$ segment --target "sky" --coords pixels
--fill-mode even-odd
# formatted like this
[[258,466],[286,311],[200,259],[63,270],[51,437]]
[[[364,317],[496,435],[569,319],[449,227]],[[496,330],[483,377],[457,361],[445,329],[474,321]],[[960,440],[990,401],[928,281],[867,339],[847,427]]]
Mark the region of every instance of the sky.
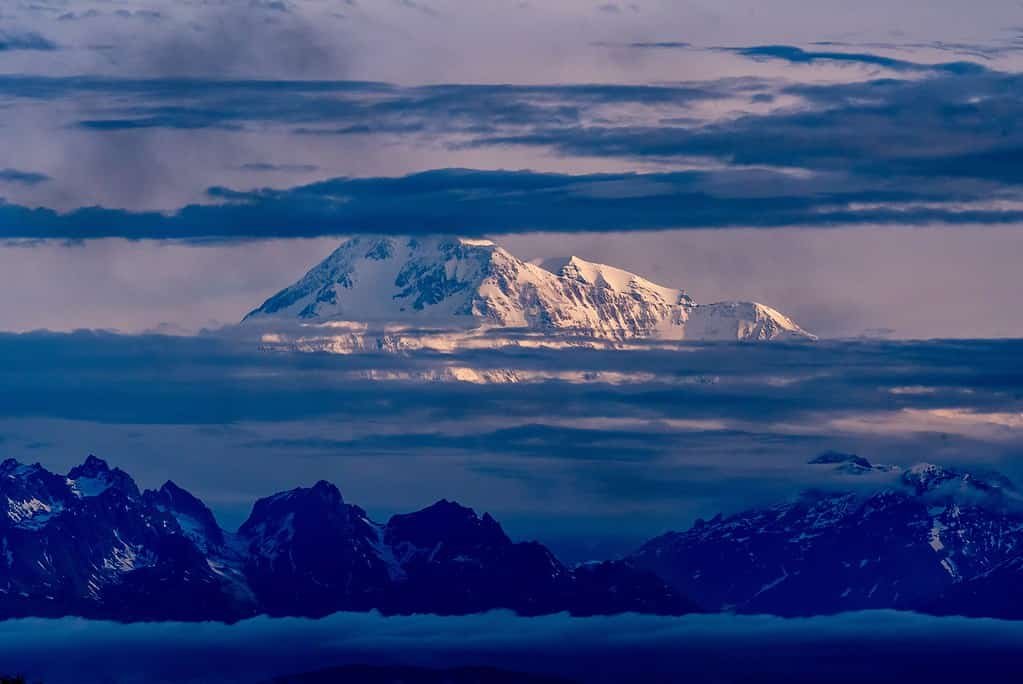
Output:
[[[348,498],[381,517],[447,497],[492,510],[520,538],[538,535],[575,559],[591,551],[568,547],[582,532],[616,550],[696,517],[776,498],[822,478],[805,460],[830,447],[854,451],[882,463],[963,462],[1014,470],[1020,439],[1019,354],[1023,237],[1023,24],[1019,2],[779,0],[486,0],[11,0],[0,5],[0,384],[0,452],[64,471],[95,451],[151,487],[173,477],[210,503],[227,527],[239,524],[257,497],[321,478],[337,481]],[[573,255],[626,268],[706,302],[744,298],[768,303],[823,339],[811,350],[782,347],[724,356],[714,348],[623,357],[543,352],[445,359],[301,359],[256,353],[232,336],[231,325],[327,255],[344,238],[366,232],[402,235],[441,232],[492,238],[526,261]],[[456,363],[523,365],[531,370],[601,373],[628,364],[654,380],[622,384],[556,382],[485,388],[451,383],[366,383],[364,371],[437,373]]]
[[1023,333],[1016,297],[1023,211],[1020,183],[1023,35],[1018,2],[867,2],[723,1],[558,2],[419,0],[233,0],[174,2],[165,0],[19,0],[0,7],[0,241],[0,289],[11,294],[0,310],[0,331],[95,329],[186,332],[233,323],[352,234],[444,232],[489,236],[528,259],[575,255],[612,262],[710,301],[743,297],[772,304],[821,337],[963,338],[1016,337]]
[[[835,338],[880,337],[915,339],[938,338],[1019,337],[1023,332],[1019,308],[1019,255],[1023,253],[1023,232],[1012,226],[926,227],[864,226],[853,229],[745,229],[623,233],[551,232],[491,236],[517,256],[530,260],[572,255],[624,268],[663,284],[684,288],[700,302],[752,299],[773,305],[819,336]],[[116,239],[75,242],[52,241],[0,248],[0,279],[11,294],[1,309],[5,331],[98,329],[183,334],[231,325],[318,262],[344,238],[324,237],[295,240],[274,239],[198,246],[178,241],[131,241]]]

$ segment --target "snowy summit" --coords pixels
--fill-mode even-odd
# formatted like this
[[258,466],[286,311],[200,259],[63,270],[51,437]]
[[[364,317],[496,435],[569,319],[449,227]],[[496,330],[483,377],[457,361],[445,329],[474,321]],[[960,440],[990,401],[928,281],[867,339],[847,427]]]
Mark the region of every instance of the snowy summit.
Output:
[[267,300],[244,319],[245,324],[278,325],[298,322],[307,336],[310,326],[330,342],[321,348],[364,348],[372,336],[374,348],[449,347],[492,344],[503,334],[541,342],[620,344],[637,340],[749,341],[810,340],[815,338],[778,311],[757,302],[698,304],[682,290],[659,285],[630,272],[575,257],[537,264],[525,262],[491,241],[448,237],[403,237],[361,236],[350,239],[298,281]]

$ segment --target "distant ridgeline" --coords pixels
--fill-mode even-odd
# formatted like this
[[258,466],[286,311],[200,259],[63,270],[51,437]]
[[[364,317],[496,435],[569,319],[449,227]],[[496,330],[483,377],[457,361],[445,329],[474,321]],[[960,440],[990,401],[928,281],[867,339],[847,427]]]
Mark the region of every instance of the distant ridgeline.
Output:
[[377,524],[359,507],[346,503],[336,486],[323,481],[256,501],[248,520],[235,532],[224,531],[204,503],[169,481],[158,490],[140,491],[130,476],[92,456],[64,476],[10,459],[0,465],[0,617],[75,615],[118,620],[236,620],[259,614],[318,617],[337,611],[461,614],[506,608],[528,616],[566,611],[577,616],[631,612],[667,615],[714,611],[807,615],[882,608],[1023,619],[1023,514],[1018,493],[1005,477],[922,464],[907,470],[871,465],[866,459],[831,452],[814,460],[813,468],[834,469],[833,480],[857,479],[846,491],[811,491],[778,505],[696,523],[689,531],[662,534],[625,559],[566,567],[541,543],[513,543],[494,519],[448,501]]

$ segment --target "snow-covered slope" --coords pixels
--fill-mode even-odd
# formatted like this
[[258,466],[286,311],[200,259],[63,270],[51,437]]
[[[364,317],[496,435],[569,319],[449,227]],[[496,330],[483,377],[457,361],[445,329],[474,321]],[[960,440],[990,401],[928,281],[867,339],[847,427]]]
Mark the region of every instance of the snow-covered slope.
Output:
[[273,296],[246,317],[244,323],[268,327],[299,323],[303,331],[300,346],[338,351],[369,348],[400,349],[419,347],[446,349],[463,346],[490,346],[509,342],[506,334],[540,343],[621,344],[636,340],[756,341],[814,339],[787,317],[762,304],[739,302],[698,305],[682,290],[661,286],[623,270],[574,257],[541,265],[522,261],[492,242],[448,237],[361,237],[350,239],[296,283]]

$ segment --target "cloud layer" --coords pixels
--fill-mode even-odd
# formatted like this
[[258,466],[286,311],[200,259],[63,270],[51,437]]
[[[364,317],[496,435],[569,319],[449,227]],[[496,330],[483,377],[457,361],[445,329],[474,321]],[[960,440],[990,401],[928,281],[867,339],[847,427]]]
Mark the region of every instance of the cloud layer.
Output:
[[5,650],[5,665],[53,683],[138,682],[261,682],[273,676],[346,663],[407,664],[438,666],[489,664],[519,670],[559,674],[594,682],[728,681],[841,682],[899,682],[910,676],[933,682],[953,682],[976,676],[994,681],[1010,678],[1023,637],[1019,624],[957,618],[933,618],[904,613],[875,612],[797,620],[766,617],[721,615],[662,618],[631,615],[578,619],[561,615],[526,619],[501,612],[454,618],[419,616],[384,618],[375,614],[338,614],[319,621],[257,618],[234,625],[172,623],[119,625],[74,619],[9,621],[0,626],[0,646]]
[[[1023,218],[1019,153],[1023,148],[1021,76],[969,62],[919,66],[919,73],[844,82],[802,83],[750,78],[658,85],[454,85],[407,87],[372,82],[2,77],[0,92],[18,110],[80,99],[63,129],[70,148],[87,142],[89,153],[58,169],[40,168],[33,176],[7,174],[43,205],[0,204],[0,236],[24,238],[82,238],[103,237],[205,239],[302,237],[360,232],[454,231],[473,234],[554,230],[598,231],[761,226],[1016,224]],[[281,179],[328,174],[320,158],[274,160],[275,147],[287,140],[301,147],[347,150],[392,147],[392,160],[411,150],[429,150],[428,159],[519,160],[576,169],[555,172],[436,168],[412,174],[354,174],[311,183],[244,191],[221,185],[192,189],[199,202],[162,213],[91,206],[61,212],[45,208],[47,198],[67,197],[74,178],[124,178],[101,192],[125,191],[137,205],[183,183],[191,146],[224,145],[239,162],[218,175],[262,184],[268,170]],[[837,52],[811,52],[788,46],[739,48],[740,55],[800,62],[835,61]],[[869,61],[866,53],[842,53],[845,61]],[[593,166],[615,170],[592,174],[580,170]],[[178,151],[162,150],[171,136]]]
[[[254,341],[208,336],[185,338],[77,333],[0,336],[0,429],[5,455],[64,471],[92,450],[136,475],[143,486],[154,487],[171,478],[211,503],[227,526],[240,522],[256,497],[323,478],[337,482],[347,498],[382,516],[450,498],[493,513],[515,533],[577,554],[580,540],[612,543],[618,552],[667,528],[686,527],[693,519],[785,497],[805,487],[851,484],[805,462],[827,448],[860,453],[876,462],[908,465],[919,460],[996,467],[1018,481],[1023,379],[1016,368],[1019,342],[828,343],[806,346],[696,346],[674,351],[619,352],[527,350],[441,354],[340,356],[259,352]],[[587,382],[548,381],[485,386],[456,382],[401,381],[453,367],[514,369],[595,378]],[[601,372],[639,373],[634,383],[602,382]],[[368,372],[399,380],[366,380]]]

